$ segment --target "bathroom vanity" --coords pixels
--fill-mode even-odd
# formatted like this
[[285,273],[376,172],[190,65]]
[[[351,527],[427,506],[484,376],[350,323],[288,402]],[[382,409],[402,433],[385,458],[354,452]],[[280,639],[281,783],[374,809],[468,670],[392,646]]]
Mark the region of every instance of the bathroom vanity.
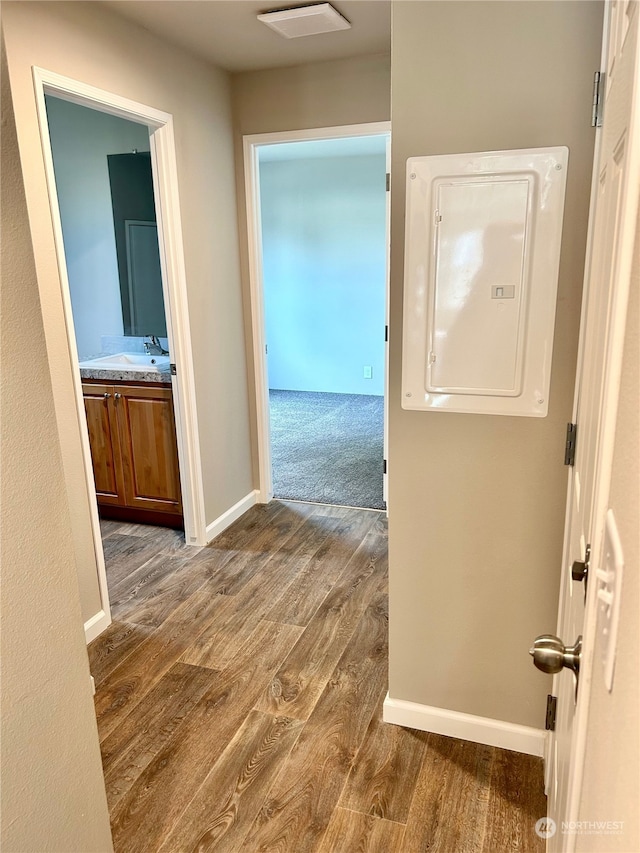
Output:
[[82,385],[98,504],[103,517],[176,526],[182,526],[182,509],[176,435],[170,374],[162,369],[148,371],[123,369],[119,366],[98,364],[96,360],[81,363]]

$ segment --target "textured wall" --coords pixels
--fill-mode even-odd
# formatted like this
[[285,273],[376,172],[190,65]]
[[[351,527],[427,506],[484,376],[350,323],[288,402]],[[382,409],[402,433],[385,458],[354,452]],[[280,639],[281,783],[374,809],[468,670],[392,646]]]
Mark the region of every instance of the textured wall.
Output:
[[[206,523],[212,522],[252,490],[252,479],[242,300],[239,273],[229,75],[191,57],[94,3],[3,3],[3,25],[39,287],[69,495],[79,572],[98,592],[84,473],[79,453],[79,432],[65,332],[52,229],[37,121],[31,66],[39,66],[173,114],[191,332],[205,497]],[[95,603],[82,597],[85,620],[95,612]]]
[[[571,415],[592,163],[594,132],[589,128],[592,72],[598,67],[602,24],[602,6],[592,2],[396,2],[392,3],[392,221],[390,365],[390,695],[394,698],[541,728],[550,681],[532,667],[527,651],[534,636],[555,629],[567,475],[562,463],[566,424]],[[409,156],[522,148],[567,144],[570,154],[556,320],[549,413],[545,419],[405,411],[400,407],[405,181],[405,162]]]
[[235,121],[238,134],[247,134],[385,121],[390,119],[390,59],[388,55],[375,56],[311,63],[301,66],[237,73],[232,76]]
[[[2,826],[0,846],[5,853],[90,853],[107,853],[112,847],[95,717],[90,686],[67,497],[60,454],[52,389],[44,347],[33,345],[44,336],[7,75],[3,52],[2,85],[2,232],[1,355],[4,368],[0,380],[2,432]],[[29,342],[29,359],[25,359],[25,342]]]

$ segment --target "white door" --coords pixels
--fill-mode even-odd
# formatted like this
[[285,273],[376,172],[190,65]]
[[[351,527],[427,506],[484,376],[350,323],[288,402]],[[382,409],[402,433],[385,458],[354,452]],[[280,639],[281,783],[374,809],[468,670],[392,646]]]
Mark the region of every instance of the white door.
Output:
[[[585,745],[586,715],[591,678],[600,677],[599,668],[591,665],[597,606],[596,589],[609,484],[624,330],[640,177],[638,95],[638,50],[639,4],[633,0],[613,0],[606,5],[603,54],[603,123],[596,146],[591,211],[574,412],[577,428],[575,465],[570,471],[559,611],[558,634],[565,646],[571,646],[583,634],[578,690],[574,673],[566,667],[554,676],[553,693],[557,698],[556,730],[551,734],[548,762],[549,816],[556,822],[557,830],[549,839],[549,851],[568,851],[574,848],[575,835],[562,831],[562,822],[576,820]],[[586,597],[585,582],[572,579],[573,562],[584,562],[588,545],[591,549]]]

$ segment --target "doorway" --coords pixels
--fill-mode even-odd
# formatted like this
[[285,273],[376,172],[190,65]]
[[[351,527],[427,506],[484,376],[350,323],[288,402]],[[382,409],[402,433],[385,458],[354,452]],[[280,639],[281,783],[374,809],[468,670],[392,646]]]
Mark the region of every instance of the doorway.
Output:
[[[186,544],[199,545],[205,542],[204,506],[197,426],[194,408],[193,367],[189,337],[172,122],[170,115],[41,69],[34,69],[40,128],[60,276],[62,301],[82,446],[101,610],[85,621],[85,635],[88,643],[110,625],[111,615],[98,508],[98,490],[101,506],[109,503],[110,492],[127,491],[129,505],[159,514],[161,523],[171,523],[171,514],[161,517],[168,504],[153,481],[157,473],[145,458],[151,435],[166,460],[173,454],[174,477],[169,489],[183,513]],[[55,165],[47,111],[52,106],[59,111],[79,110],[105,125],[95,136],[111,145],[116,126],[124,136],[113,150],[100,152],[102,188],[111,197],[108,157],[133,156],[140,161],[152,185],[154,216],[133,212],[123,217],[120,245],[113,249],[118,228],[113,200],[86,208],[80,216],[80,198],[93,179],[88,176],[88,151],[81,144],[77,158],[67,161],[71,188],[63,201],[56,186],[65,170]],[[97,372],[91,380],[105,380],[106,388],[95,390],[91,403],[94,424],[87,425],[83,384],[88,361]],[[159,296],[164,306],[151,321],[155,325],[143,334],[134,325],[134,315]],[[100,431],[110,439],[100,462],[95,466],[95,437]],[[142,299],[131,301],[131,283],[142,279],[148,288]],[[74,229],[64,228],[65,206],[78,220]],[[151,373],[152,395],[135,380]],[[150,276],[148,261],[155,249],[155,273]],[[110,225],[104,233],[96,230],[100,217]],[[119,377],[112,382],[114,369],[123,371],[124,385]],[[126,282],[118,275],[122,268],[128,273]],[[116,456],[122,456],[119,474]],[[161,314],[165,325],[156,327]],[[110,269],[110,286],[105,280]]]
[[389,123],[382,123],[245,137],[245,167],[251,271],[252,312],[259,434],[260,494],[265,503],[272,497],[383,510],[386,504],[387,344],[389,213],[388,170],[390,140]]
[[[68,278],[75,345],[78,359],[110,601],[113,606],[117,581],[115,569],[121,551],[125,551],[131,566],[148,555],[141,538],[162,536],[162,527],[183,528],[182,503],[171,383],[170,356],[162,282],[148,126],[49,95],[45,99]],[[130,530],[131,523],[139,525],[140,537],[123,539],[121,549],[114,549],[113,530]]]

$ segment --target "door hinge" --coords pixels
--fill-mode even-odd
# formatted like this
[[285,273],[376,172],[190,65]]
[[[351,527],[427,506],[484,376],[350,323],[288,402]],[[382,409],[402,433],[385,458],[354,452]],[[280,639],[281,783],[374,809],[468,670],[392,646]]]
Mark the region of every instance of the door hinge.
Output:
[[177,371],[176,364],[172,363],[170,365],[170,374],[175,376],[176,374],[177,376]]
[[601,127],[603,122],[604,92],[604,80],[605,76],[604,72],[598,71],[594,73],[593,92],[592,106],[591,127]]
[[390,190],[390,173],[386,173],[386,191],[389,192]]
[[383,474],[386,475],[387,473],[387,460],[385,459],[383,459]]
[[564,464],[567,466],[574,466],[575,462],[576,443],[577,433],[577,425],[573,423],[567,423]]
[[387,325],[385,325],[385,336],[384,338],[385,342],[388,342],[389,338],[389,326]]
[[556,723],[557,701],[557,697],[553,696],[550,693],[547,697],[546,713],[545,718],[545,729],[549,731],[554,731]]

